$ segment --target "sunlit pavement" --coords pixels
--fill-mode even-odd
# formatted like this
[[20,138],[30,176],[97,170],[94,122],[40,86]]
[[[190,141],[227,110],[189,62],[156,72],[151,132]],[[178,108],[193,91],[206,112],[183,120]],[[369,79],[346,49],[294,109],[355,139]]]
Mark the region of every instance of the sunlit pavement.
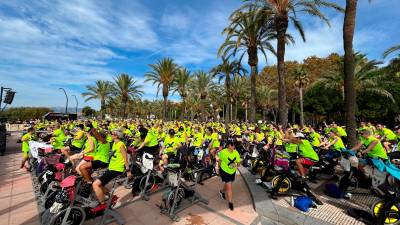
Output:
[[[208,224],[212,225],[239,224],[260,224],[258,216],[253,207],[251,198],[248,189],[239,173],[234,184],[234,197],[235,211],[230,211],[227,206],[227,202],[219,198],[218,190],[222,187],[219,177],[215,177],[205,181],[205,185],[198,185],[197,189],[201,196],[209,201],[208,205],[199,204],[191,206],[178,214],[181,219],[177,222],[173,222],[166,216],[161,214],[158,206],[161,202],[162,192],[150,196],[150,200],[146,202],[142,200],[128,204],[118,209],[125,220],[126,224],[152,225],[163,224],[174,224],[197,225]],[[23,224],[28,225],[39,224],[37,203],[32,186],[31,174],[19,169],[21,157],[20,144],[16,144],[17,134],[8,138],[8,143],[6,156],[0,157],[1,172],[0,177],[0,224]],[[115,191],[119,197],[122,204],[132,199],[130,191],[121,186]],[[84,224],[97,224],[99,220],[91,220]]]
[[39,224],[38,212],[37,205],[31,179],[30,173],[20,169],[20,164],[22,156],[22,153],[20,149],[20,144],[16,144],[16,136],[8,137],[6,156],[0,156],[0,225],[8,225],[6,224],[14,225],[20,224],[27,225],[34,225]]

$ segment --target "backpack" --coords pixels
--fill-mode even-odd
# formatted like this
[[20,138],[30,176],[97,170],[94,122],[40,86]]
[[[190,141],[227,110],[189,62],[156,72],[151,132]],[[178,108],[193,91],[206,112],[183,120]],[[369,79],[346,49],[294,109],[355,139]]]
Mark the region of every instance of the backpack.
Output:
[[300,210],[304,212],[308,212],[310,207],[313,205],[312,200],[310,197],[306,196],[298,196],[294,201],[294,207],[295,207]]
[[336,184],[332,183],[331,184],[327,184],[325,185],[325,189],[324,193],[328,196],[335,198],[339,198],[337,199],[343,198],[344,194],[344,193]]

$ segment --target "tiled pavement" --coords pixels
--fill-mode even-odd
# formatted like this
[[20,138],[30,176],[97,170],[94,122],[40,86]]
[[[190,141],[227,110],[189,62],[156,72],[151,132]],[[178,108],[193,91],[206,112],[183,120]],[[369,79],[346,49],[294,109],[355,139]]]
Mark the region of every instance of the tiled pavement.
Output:
[[[187,209],[178,214],[180,221],[176,222],[172,222],[168,217],[161,215],[157,204],[160,204],[162,193],[158,193],[151,196],[149,201],[139,201],[131,203],[118,209],[124,218],[127,224],[149,225],[168,224],[197,225],[210,224],[208,225],[243,224],[261,224],[258,215],[253,208],[249,192],[240,174],[238,174],[234,186],[234,195],[235,211],[230,211],[227,207],[227,203],[219,198],[218,191],[221,184],[219,178],[215,177],[206,181],[204,186],[198,185],[197,189],[200,194],[209,201],[208,205],[197,204]],[[17,135],[9,137],[6,156],[0,157],[0,195],[0,225],[13,224],[21,224],[28,225],[39,224],[38,212],[30,174],[19,169],[20,161],[22,155],[20,152],[20,145],[15,144]],[[132,198],[129,190],[119,186],[116,192],[122,203]],[[85,224],[97,224],[99,221],[94,220],[85,222]]]
[[0,156],[0,225],[15,225],[19,224],[28,225],[35,225],[39,224],[38,219],[37,206],[31,180],[31,177],[29,173],[20,169],[19,168],[22,155],[19,146],[15,144],[15,138],[14,135],[8,143],[6,154],[5,156]]
[[[303,215],[309,218],[307,219],[314,218],[317,220],[331,224],[346,225],[362,225],[363,223],[346,214],[347,209],[354,208],[363,209],[369,211],[370,207],[378,198],[375,197],[368,193],[368,190],[362,189],[358,189],[354,191],[351,199],[349,200],[332,198],[325,195],[323,191],[325,183],[334,182],[332,181],[322,179],[319,183],[309,183],[310,187],[323,203],[323,205],[318,205],[316,209],[312,209],[308,212],[303,212],[295,208],[290,205],[290,196],[281,196],[276,200],[272,200],[272,202],[275,206],[282,207],[277,211],[280,215],[283,207],[286,212],[280,217],[284,217],[288,214],[294,214],[288,217],[295,217],[304,218],[298,215]],[[257,177],[245,172],[248,182],[254,182]],[[262,192],[262,196],[266,195],[265,190],[258,188],[252,188],[258,192]],[[241,171],[248,170],[242,167]],[[294,224],[303,224],[302,222]]]

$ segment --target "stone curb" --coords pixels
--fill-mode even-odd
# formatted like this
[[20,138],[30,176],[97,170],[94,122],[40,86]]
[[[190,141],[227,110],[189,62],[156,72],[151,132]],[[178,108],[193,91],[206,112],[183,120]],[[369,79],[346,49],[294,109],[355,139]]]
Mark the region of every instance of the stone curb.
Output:
[[274,224],[279,225],[283,224],[294,225],[331,225],[331,223],[309,216],[303,214],[275,204],[268,196],[265,190],[259,185],[254,182],[255,178],[248,170],[246,167],[240,166],[238,169],[246,184],[248,188],[253,202],[253,206],[256,211],[259,215],[261,224]]

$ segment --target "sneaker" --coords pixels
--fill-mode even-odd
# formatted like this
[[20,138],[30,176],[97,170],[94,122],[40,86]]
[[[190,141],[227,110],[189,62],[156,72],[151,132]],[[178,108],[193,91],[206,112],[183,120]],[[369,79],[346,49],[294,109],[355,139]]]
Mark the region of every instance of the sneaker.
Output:
[[229,208],[232,212],[234,209],[233,203],[229,202],[228,205]]
[[226,198],[226,197],[225,193],[220,190],[219,193],[220,197],[225,200]]
[[107,208],[107,205],[104,203],[100,203],[99,205],[94,208],[90,209],[91,214],[92,213],[95,213],[103,211]]

